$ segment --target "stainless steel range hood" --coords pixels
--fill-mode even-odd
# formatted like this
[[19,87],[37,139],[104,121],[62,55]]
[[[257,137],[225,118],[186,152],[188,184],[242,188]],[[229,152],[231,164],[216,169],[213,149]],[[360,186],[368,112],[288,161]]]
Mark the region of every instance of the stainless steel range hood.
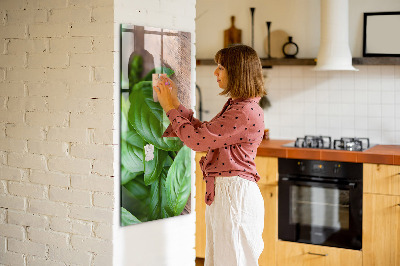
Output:
[[321,34],[319,51],[317,59],[317,64],[314,70],[319,71],[342,70],[359,71],[352,66],[352,57],[349,46],[349,37],[348,39],[349,31],[349,15],[348,0],[321,0]]

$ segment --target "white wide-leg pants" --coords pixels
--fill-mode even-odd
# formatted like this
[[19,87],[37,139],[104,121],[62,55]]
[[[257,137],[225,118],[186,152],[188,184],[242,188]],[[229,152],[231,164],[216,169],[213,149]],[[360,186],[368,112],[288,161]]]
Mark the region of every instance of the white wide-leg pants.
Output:
[[231,177],[215,177],[215,197],[213,202],[210,206],[206,205],[206,211],[205,215],[206,223],[206,243],[205,266],[258,266],[258,259],[264,247],[262,236],[264,225],[264,201],[258,186],[256,183],[237,176]]

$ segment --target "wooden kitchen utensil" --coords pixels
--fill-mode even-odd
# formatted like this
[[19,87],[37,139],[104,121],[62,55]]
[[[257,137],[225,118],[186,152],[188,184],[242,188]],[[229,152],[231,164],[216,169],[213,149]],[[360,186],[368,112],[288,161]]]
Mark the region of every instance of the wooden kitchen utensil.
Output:
[[224,48],[228,47],[233,44],[236,44],[241,43],[242,30],[238,29],[234,26],[235,18],[235,16],[231,16],[231,27],[228,29],[224,31]]

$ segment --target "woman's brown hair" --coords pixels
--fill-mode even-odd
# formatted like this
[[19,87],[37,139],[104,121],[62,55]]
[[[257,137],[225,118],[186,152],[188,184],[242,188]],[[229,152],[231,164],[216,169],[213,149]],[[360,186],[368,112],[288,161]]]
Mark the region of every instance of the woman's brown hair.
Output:
[[219,50],[216,54],[214,59],[217,64],[221,64],[227,70],[228,76],[228,83],[227,88],[222,91],[219,95],[227,95],[234,98],[244,98],[261,97],[266,95],[261,63],[259,58],[255,50],[248,46],[239,44],[241,45],[235,45]]

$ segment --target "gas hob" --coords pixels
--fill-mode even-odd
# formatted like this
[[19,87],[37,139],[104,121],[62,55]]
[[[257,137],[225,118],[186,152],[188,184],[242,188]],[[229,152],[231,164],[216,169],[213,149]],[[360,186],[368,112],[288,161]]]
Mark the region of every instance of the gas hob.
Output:
[[289,143],[282,146],[288,147],[303,148],[330,149],[333,150],[356,151],[363,151],[368,149],[375,145],[370,144],[369,138],[345,137],[338,139],[332,140],[331,136],[323,136],[307,135],[303,137],[298,137],[295,142]]

